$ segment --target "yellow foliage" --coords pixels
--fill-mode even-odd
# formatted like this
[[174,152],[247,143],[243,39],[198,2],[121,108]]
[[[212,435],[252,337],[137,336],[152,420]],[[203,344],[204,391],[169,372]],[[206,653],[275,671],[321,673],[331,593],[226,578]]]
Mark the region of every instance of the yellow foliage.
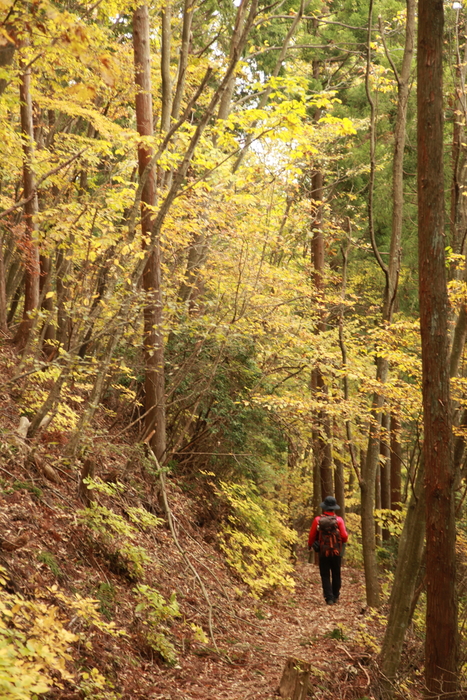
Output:
[[0,697],[4,700],[30,700],[32,694],[45,693],[53,687],[61,687],[60,680],[73,680],[74,676],[67,668],[67,662],[71,661],[70,645],[78,640],[78,636],[67,629],[69,622],[57,607],[46,604],[37,599],[26,600],[18,594],[9,594],[4,587],[5,581],[2,577],[0,593]]
[[220,481],[218,493],[226,499],[232,510],[228,523],[223,526],[220,544],[226,556],[226,560],[250,588],[253,594],[258,596],[270,589],[277,587],[291,589],[295,586],[291,575],[293,568],[289,560],[290,554],[290,545],[297,540],[296,533],[285,525],[283,516],[272,501],[261,495],[250,481],[244,484],[228,484]]

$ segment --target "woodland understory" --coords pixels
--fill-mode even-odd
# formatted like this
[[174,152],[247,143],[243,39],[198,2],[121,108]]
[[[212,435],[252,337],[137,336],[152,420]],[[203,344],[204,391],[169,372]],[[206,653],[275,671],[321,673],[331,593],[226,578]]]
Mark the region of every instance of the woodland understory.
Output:
[[[466,360],[467,316],[466,19],[463,2],[379,0],[157,0],[150,4],[132,0],[0,0],[0,698],[7,700],[245,699],[250,698],[318,699],[465,698],[467,426]],[[307,533],[324,497],[333,494],[351,536],[344,563],[343,602],[331,608],[323,604],[317,566],[308,562]]]
[[[163,509],[154,504],[154,472],[132,441],[115,440],[121,428],[101,410],[95,420],[103,434],[96,442],[102,488],[94,500],[101,510],[103,528],[85,512],[76,471],[61,459],[66,439],[61,431],[46,430],[33,452],[16,433],[20,417],[16,392],[2,392],[1,420],[3,438],[0,571],[2,576],[1,612],[3,616],[0,677],[3,698],[105,699],[162,700],[264,700],[278,697],[278,684],[289,657],[311,664],[309,697],[324,700],[334,698],[359,699],[379,697],[382,688],[378,656],[386,624],[387,604],[377,612],[366,605],[363,571],[351,549],[358,549],[358,530],[350,530],[351,542],[343,568],[343,588],[339,606],[325,606],[317,567],[310,559],[302,541],[295,549],[288,588],[270,588],[259,597],[227,563],[218,542],[229,504],[216,498],[209,478],[190,473],[167,479],[166,492],[176,539],[172,535]],[[407,635],[395,696],[417,698],[423,696],[423,613],[416,613]],[[3,344],[3,354],[12,360],[10,346]],[[7,440],[13,454],[8,457],[4,448]],[[11,371],[2,362],[2,370],[7,378]]]

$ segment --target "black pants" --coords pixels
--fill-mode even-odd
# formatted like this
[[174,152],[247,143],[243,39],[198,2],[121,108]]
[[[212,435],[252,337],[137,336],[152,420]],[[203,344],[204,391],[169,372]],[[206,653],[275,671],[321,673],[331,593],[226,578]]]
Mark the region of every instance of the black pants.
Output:
[[320,556],[319,561],[319,566],[323,590],[324,597],[326,601],[331,600],[337,600],[339,597],[341,586],[341,556]]

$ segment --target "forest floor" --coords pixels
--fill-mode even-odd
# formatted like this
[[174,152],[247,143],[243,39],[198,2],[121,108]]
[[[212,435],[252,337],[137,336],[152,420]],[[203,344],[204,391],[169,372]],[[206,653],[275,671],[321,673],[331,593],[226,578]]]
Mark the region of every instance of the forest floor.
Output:
[[362,624],[365,611],[361,572],[344,568],[344,587],[339,605],[327,606],[323,600],[317,566],[301,563],[296,568],[296,588],[294,594],[264,601],[236,601],[236,618],[243,617],[235,624],[230,623],[228,635],[218,640],[232,651],[231,664],[212,655],[209,659],[192,657],[185,659],[181,668],[166,675],[161,681],[160,692],[152,696],[153,700],[268,700],[279,696],[277,691],[286,660],[292,657],[312,664],[310,698],[357,698],[372,697],[370,673],[367,669],[374,652],[367,647],[368,628],[366,622]]
[[[294,591],[274,591],[257,599],[226,564],[218,543],[219,517],[191,475],[184,484],[183,478],[168,479],[167,492],[178,542],[185,555],[178,550],[169,527],[163,522],[156,528],[140,528],[136,541],[149,556],[143,575],[135,576],[105,538],[92,531],[81,514],[84,506],[78,495],[79,467],[62,459],[67,441],[66,433],[56,430],[43,433],[32,449],[17,433],[20,410],[14,390],[0,392],[0,565],[6,573],[8,593],[56,607],[71,632],[80,634],[80,641],[71,646],[69,668],[76,681],[66,681],[43,697],[58,700],[272,700],[278,697],[278,687],[287,659],[294,658],[311,664],[309,697],[318,700],[366,700],[377,697],[378,681],[376,659],[385,624],[384,614],[366,609],[363,572],[344,563],[340,604],[328,607],[323,600],[318,567],[309,562],[304,546],[299,551],[294,573]],[[94,445],[97,473],[106,483],[123,483],[124,491],[113,504],[99,494],[97,500],[127,519],[129,507],[146,508],[154,501],[154,485],[130,445],[115,444],[103,424],[103,438]],[[154,587],[167,600],[175,593],[180,609],[180,616],[165,622],[165,631],[176,652],[176,661],[169,666],[148,646],[145,627],[138,612],[135,587],[138,582]],[[113,637],[104,627],[74,613],[62,596],[93,598],[103,620],[110,621],[125,634]],[[403,660],[413,681],[422,665],[421,643],[413,633],[407,642]],[[106,688],[87,692],[81,679],[95,667],[107,680]],[[405,697],[420,697],[413,684]]]
[[[74,499],[72,486],[61,483],[50,488],[45,480],[31,470],[29,476],[19,484],[33,483],[40,492],[32,493],[24,487],[9,488],[4,479],[0,519],[3,542],[15,541],[24,533],[28,541],[14,552],[0,550],[0,564],[8,571],[10,588],[26,597],[35,596],[51,605],[57,605],[56,590],[91,597],[99,603],[101,612],[127,634],[121,638],[112,637],[96,627],[76,623],[69,628],[80,633],[91,646],[79,645],[72,651],[74,672],[96,668],[113,684],[112,693],[86,696],[72,682],[46,696],[59,700],[81,700],[85,698],[135,700],[272,700],[278,697],[278,687],[287,659],[291,657],[311,664],[311,687],[307,696],[319,700],[366,700],[377,697],[377,676],[375,660],[384,629],[384,616],[365,607],[363,571],[343,565],[343,589],[338,605],[328,606],[323,600],[318,567],[305,561],[307,555],[303,552],[294,570],[295,588],[292,592],[277,591],[259,599],[251,596],[245,586],[233,575],[213,542],[213,529],[199,528],[194,520],[193,504],[174,484],[169,490],[179,541],[203,582],[212,606],[212,629],[214,641],[209,636],[209,608],[195,576],[175,547],[169,529],[161,525],[153,535],[141,534],[141,542],[154,559],[155,567],[147,572],[144,582],[156,588],[167,598],[175,591],[182,615],[167,626],[177,653],[177,662],[171,667],[150,650],[144,640],[135,612],[134,580],[123,570],[114,569],[106,555],[77,522],[76,511],[81,505]],[[412,640],[405,656],[410,659],[411,673],[421,659],[420,643]],[[206,638],[200,641],[192,631],[193,625],[204,630]],[[419,696],[411,687],[410,700]]]

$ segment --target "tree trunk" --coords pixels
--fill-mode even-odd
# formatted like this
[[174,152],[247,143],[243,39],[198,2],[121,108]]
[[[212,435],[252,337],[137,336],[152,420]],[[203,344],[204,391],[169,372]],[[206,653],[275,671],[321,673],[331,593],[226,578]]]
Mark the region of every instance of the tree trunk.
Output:
[[182,37],[177,72],[177,79],[174,97],[172,104],[172,117],[175,121],[179,118],[182,101],[184,95],[189,52],[190,48],[190,37],[194,6],[194,0],[185,0],[184,4],[183,17]]
[[280,683],[279,690],[279,696],[285,700],[306,700],[309,687],[309,680],[311,664],[294,658],[289,658],[286,663]]
[[402,448],[400,441],[400,424],[398,419],[395,414],[391,414],[390,435],[391,455],[391,510],[401,510],[401,485]]
[[[322,171],[315,171],[312,177],[312,229],[313,233],[312,248],[313,278],[316,297],[323,306],[324,288],[325,247],[322,226],[323,176]],[[331,434],[330,420],[325,410],[320,410],[317,419],[318,424],[317,439],[314,444],[321,477],[321,499],[334,494],[332,467]],[[314,378],[312,383],[321,402],[325,402],[327,395],[327,387],[321,370],[318,366],[313,369]],[[321,311],[319,321],[315,332],[320,333],[325,329],[324,311]]]
[[[384,510],[390,510],[391,504],[391,483],[390,479],[391,475],[390,463],[390,417],[389,413],[383,413],[382,424],[383,431],[380,446],[381,462],[380,473],[381,507]],[[382,528],[382,537],[383,541],[387,541],[391,538],[388,528]]]
[[[371,607],[380,607],[380,596],[376,552],[375,525],[374,513],[375,507],[375,483],[380,451],[380,433],[382,410],[384,399],[381,392],[375,392],[371,412],[368,447],[365,461],[362,465],[361,479],[362,540],[367,604]],[[385,358],[377,357],[377,379],[384,385],[387,376],[388,364]]]
[[[403,160],[406,132],[406,119],[410,80],[410,74],[414,44],[415,10],[415,0],[407,0],[407,15],[404,53],[400,76],[392,63],[398,85],[398,105],[394,141],[393,176],[393,207],[390,252],[388,264],[384,264],[376,245],[373,220],[373,188],[376,165],[375,160],[376,133],[375,128],[375,107],[369,88],[372,12],[372,0],[370,1],[368,40],[368,53],[366,87],[371,110],[370,149],[370,181],[368,210],[370,239],[375,256],[386,277],[386,281],[383,305],[383,323],[391,323],[396,299],[400,265],[403,204]],[[375,393],[373,398],[372,415],[368,443],[367,457],[362,475],[362,537],[364,554],[366,587],[368,604],[377,607],[379,603],[375,549],[373,533],[374,483],[379,457],[379,430],[381,422],[381,411],[384,399]],[[378,356],[376,378],[381,384],[385,384],[388,371],[388,361],[384,358]],[[366,511],[371,508],[371,512]]]
[[[158,236],[154,248],[147,262],[143,274],[143,287],[147,296],[147,301],[144,311],[145,401],[145,422],[144,437],[148,439],[158,461],[162,463],[165,457],[166,443],[164,362],[164,343],[162,326],[163,310],[161,282],[160,245]],[[147,5],[143,5],[135,11],[133,18],[133,36],[135,71],[135,81],[138,87],[136,102],[137,129],[140,136],[153,136],[153,124],[150,59],[149,15]],[[150,209],[156,205],[156,186],[155,169],[152,168],[143,189],[141,200],[141,222],[143,238],[151,237],[153,225],[152,214]],[[141,143],[138,148],[139,175],[142,176],[153,155],[153,149]]]
[[417,76],[418,91],[417,100],[418,135],[419,288],[422,359],[424,426],[423,454],[425,466],[426,514],[426,565],[427,599],[425,657],[425,679],[428,697],[442,693],[452,693],[451,697],[455,698],[458,685],[457,679],[458,643],[456,591],[454,482],[449,376],[448,320],[449,306],[446,283],[444,217],[443,148],[443,45],[444,12],[442,0],[425,0],[419,7]]
[[419,468],[414,492],[411,497],[402,533],[400,538],[397,562],[393,585],[389,602],[390,606],[386,629],[380,654],[380,665],[383,677],[384,693],[385,697],[392,697],[393,684],[399,666],[405,634],[411,617],[411,607],[423,552],[425,529],[425,506],[424,471],[422,462]]
[[25,239],[24,243],[25,255],[24,265],[25,269],[25,283],[23,317],[17,330],[14,340],[15,344],[22,350],[25,346],[28,338],[32,323],[31,313],[37,309],[39,304],[39,279],[40,275],[39,260],[39,252],[35,238],[36,227],[35,218],[38,212],[38,202],[36,188],[36,181],[32,163],[34,152],[34,139],[31,96],[30,89],[31,68],[26,68],[20,77],[20,100],[21,128],[23,140],[23,192],[26,202],[24,206],[25,232]]
[[[381,463],[379,462],[376,470],[375,487],[375,510],[380,511],[382,506],[381,503]],[[376,545],[381,547],[382,535],[382,529],[380,519],[376,517],[375,524],[375,529]]]
[[335,469],[335,476],[334,480],[335,484],[335,497],[337,502],[340,506],[339,515],[345,519],[345,484],[344,465],[342,461],[339,457],[334,457]]
[[56,252],[56,281],[57,303],[57,340],[59,347],[68,351],[70,347],[71,337],[71,320],[66,309],[66,303],[69,292],[69,287],[68,276],[70,268],[70,260],[68,260],[64,249],[58,248]]
[[[3,23],[3,28],[4,32],[2,44],[0,46],[0,69],[4,69],[12,64],[16,48],[16,42],[15,44],[17,30],[13,22]],[[0,78],[0,98],[9,83],[6,78]]]
[[162,95],[161,104],[161,133],[167,133],[170,127],[171,114],[172,110],[172,86],[170,70],[171,48],[171,6],[169,2],[165,2],[161,12],[161,91]]
[[55,345],[54,341],[56,336],[55,327],[51,321],[54,308],[54,304],[52,298],[48,297],[47,294],[51,287],[51,261],[49,257],[44,255],[40,255],[40,284],[39,286],[42,310],[46,312],[45,327],[42,332],[43,338],[43,352],[49,357],[55,353]]
[[8,333],[7,314],[7,306],[6,293],[5,276],[4,253],[4,236],[3,231],[0,231],[0,332],[7,334]]

